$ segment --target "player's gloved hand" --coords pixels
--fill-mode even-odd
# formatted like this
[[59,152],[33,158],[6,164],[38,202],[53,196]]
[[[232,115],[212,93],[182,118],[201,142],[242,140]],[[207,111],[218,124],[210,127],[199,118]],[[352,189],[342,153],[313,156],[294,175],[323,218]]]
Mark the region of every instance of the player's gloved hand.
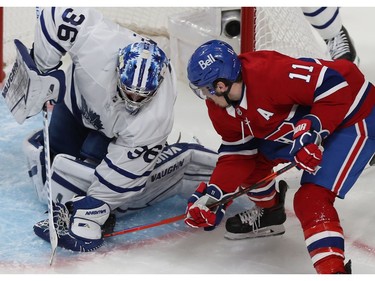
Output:
[[315,172],[317,166],[321,163],[324,149],[321,145],[323,139],[328,136],[328,131],[321,131],[321,123],[318,117],[311,115],[307,115],[297,123],[295,128],[293,137],[294,141],[290,154],[294,156],[294,159],[298,167],[310,173]]
[[[211,184],[207,185],[206,183],[202,182],[193,194],[188,200],[188,205],[186,213],[185,223],[189,226],[195,228],[203,227],[206,232],[212,230],[220,223],[224,216],[226,208],[230,205],[231,202],[224,205],[220,205],[216,207],[211,210],[207,207],[218,201],[223,199],[225,196],[222,190],[215,185]],[[227,196],[231,194],[226,194]]]

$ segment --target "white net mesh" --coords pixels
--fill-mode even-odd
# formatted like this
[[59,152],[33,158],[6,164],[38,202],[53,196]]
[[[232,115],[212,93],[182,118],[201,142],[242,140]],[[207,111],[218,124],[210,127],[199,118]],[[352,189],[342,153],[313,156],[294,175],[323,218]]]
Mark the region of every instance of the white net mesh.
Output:
[[199,8],[188,7],[184,8],[180,7],[143,7],[139,8],[131,7],[126,8],[122,7],[118,8],[102,8],[98,8],[103,14],[103,15],[113,20],[123,26],[127,27],[132,30],[138,33],[142,34],[146,34],[150,36],[160,36],[169,37],[168,26],[168,17],[184,12],[198,10]]
[[4,8],[3,36],[3,58],[5,67],[13,63],[16,57],[16,53],[14,43],[14,39],[18,39],[24,43],[27,47],[31,47],[33,40],[35,26],[36,20],[36,9],[27,7],[27,8],[20,7],[16,8],[12,8]]
[[256,14],[255,41],[255,50],[275,50],[293,57],[312,57],[327,58],[329,57],[323,40],[312,28],[303,15],[301,8],[285,7],[269,7],[265,8],[261,7],[256,7]]
[[[152,38],[163,48],[178,68],[177,71],[179,78],[186,79],[185,69],[188,59],[197,46],[205,41],[217,38],[226,41],[232,45],[237,52],[239,48],[239,38],[228,38],[222,35],[221,11],[229,8],[167,7],[113,7],[109,8],[99,7],[103,14],[114,21],[139,33]],[[300,8],[286,7],[257,7],[256,20],[256,50],[266,49],[278,51],[296,57],[306,56],[328,58],[325,45],[321,38],[314,31],[304,17]],[[15,51],[13,41],[16,38],[22,41],[27,47],[31,47],[33,40],[36,17],[36,9],[31,7],[5,7],[4,12],[4,26],[3,49],[5,66],[12,65],[15,59]]]
[[[113,7],[109,8],[101,7],[96,9],[101,10],[104,16],[118,23],[123,26],[127,27],[138,33],[151,37],[155,36],[164,37],[168,40],[169,35],[168,30],[168,18],[173,15],[183,12],[197,10],[200,8],[186,7],[144,7],[140,8],[132,7]],[[12,64],[15,59],[15,53],[13,41],[16,38],[23,42],[27,47],[31,47],[33,40],[36,18],[36,8],[30,7],[4,7],[4,20],[3,49],[4,63],[7,65]]]

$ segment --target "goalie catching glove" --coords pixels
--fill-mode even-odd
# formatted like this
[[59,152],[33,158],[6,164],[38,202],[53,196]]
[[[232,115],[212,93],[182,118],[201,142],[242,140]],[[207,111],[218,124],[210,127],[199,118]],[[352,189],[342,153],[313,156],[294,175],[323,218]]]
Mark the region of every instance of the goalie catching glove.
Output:
[[211,184],[207,185],[206,183],[202,182],[193,194],[188,200],[188,205],[186,213],[185,223],[189,226],[195,228],[203,227],[205,231],[209,231],[214,229],[218,225],[219,225],[225,214],[226,208],[230,205],[232,201],[223,205],[216,207],[211,210],[209,206],[221,200],[226,199],[224,198],[233,194],[231,193],[223,194],[223,191],[215,185]]
[[321,123],[318,117],[314,115],[307,115],[297,123],[295,127],[293,138],[294,139],[293,146],[290,152],[290,154],[294,156],[294,159],[298,167],[310,173],[314,173],[318,165],[321,163],[324,149],[321,145],[323,139],[328,136],[328,131],[322,131]]

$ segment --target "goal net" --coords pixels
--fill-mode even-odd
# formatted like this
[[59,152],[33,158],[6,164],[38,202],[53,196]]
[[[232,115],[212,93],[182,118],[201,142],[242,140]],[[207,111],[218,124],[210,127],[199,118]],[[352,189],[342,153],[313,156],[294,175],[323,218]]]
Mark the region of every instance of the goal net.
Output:
[[[116,7],[106,8],[100,7],[99,10],[107,17],[123,26],[143,35],[150,37],[165,49],[175,67],[179,79],[186,80],[186,66],[190,56],[197,46],[211,39],[219,39],[227,42],[233,46],[236,52],[267,49],[274,50],[296,57],[304,56],[326,58],[328,57],[324,42],[315,34],[313,29],[305,19],[300,8],[286,7],[260,7],[254,8],[228,7],[224,8],[216,7]],[[2,36],[3,43],[0,47],[0,53],[3,69],[6,73],[15,60],[14,39],[18,39],[31,49],[33,40],[36,18],[36,9],[31,7],[6,7],[0,8]]]

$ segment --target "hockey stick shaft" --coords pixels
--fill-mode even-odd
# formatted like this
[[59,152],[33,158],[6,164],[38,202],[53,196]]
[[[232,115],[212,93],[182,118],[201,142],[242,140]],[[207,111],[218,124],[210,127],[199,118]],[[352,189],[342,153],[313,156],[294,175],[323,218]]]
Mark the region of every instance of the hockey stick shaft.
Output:
[[181,220],[185,218],[185,214],[181,214],[183,215],[180,215],[162,220],[161,221],[145,225],[137,226],[132,228],[126,229],[120,231],[114,232],[107,234],[104,235],[105,238],[114,236],[121,235],[138,231],[143,230],[150,228],[156,227],[162,225],[168,224]]
[[[52,264],[55,256],[58,243],[58,238],[56,230],[54,225],[53,218],[52,188],[51,181],[51,166],[50,157],[49,134],[49,130],[48,107],[48,103],[50,102],[45,102],[43,106],[42,112],[43,116],[43,125],[44,147],[45,160],[46,180],[46,185],[48,189],[48,211],[49,231],[49,235],[51,246],[50,267]],[[41,13],[41,8],[36,6],[36,19],[38,20]]]
[[48,188],[48,210],[49,230],[51,245],[51,251],[52,249],[50,260],[50,265],[52,265],[53,261],[56,251],[58,240],[56,230],[54,226],[53,217],[52,195],[51,176],[50,152],[49,143],[49,137],[48,124],[49,126],[48,117],[48,108],[47,103],[45,103],[42,110],[43,114],[43,122],[44,148],[45,158],[46,180],[46,185]]
[[[271,174],[254,184],[246,188],[244,188],[230,196],[211,205],[208,207],[211,209],[223,204],[225,204],[234,199],[246,193],[251,190],[259,187],[273,180],[278,176],[296,166],[296,163],[291,163],[286,166]],[[105,238],[134,232],[163,225],[172,223],[186,218],[186,214],[182,214],[177,216],[165,219],[158,222],[126,229],[119,231],[110,233],[104,235]]]

